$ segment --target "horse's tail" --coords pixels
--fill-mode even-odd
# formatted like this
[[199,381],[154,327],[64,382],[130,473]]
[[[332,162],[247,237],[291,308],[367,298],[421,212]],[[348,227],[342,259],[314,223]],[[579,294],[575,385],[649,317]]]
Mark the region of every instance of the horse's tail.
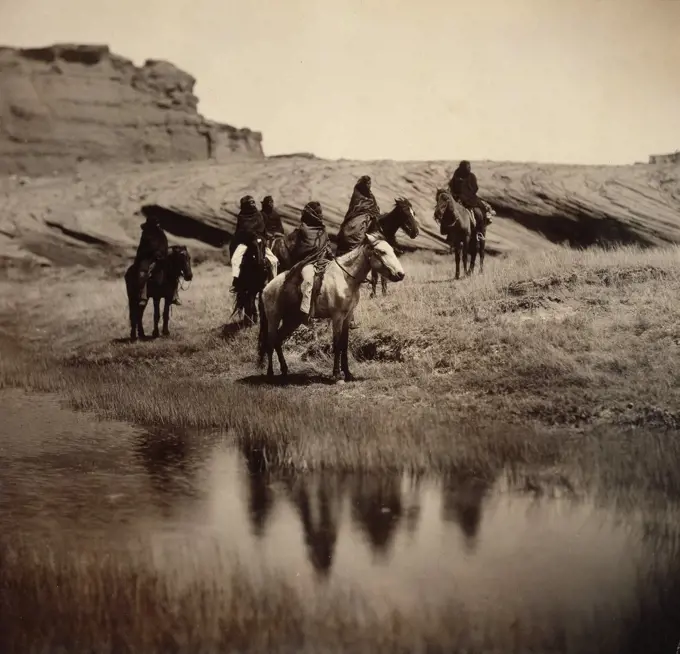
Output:
[[260,321],[260,328],[258,336],[258,364],[261,368],[264,363],[264,359],[268,349],[268,321],[263,299],[262,294],[260,294],[258,304],[258,310]]

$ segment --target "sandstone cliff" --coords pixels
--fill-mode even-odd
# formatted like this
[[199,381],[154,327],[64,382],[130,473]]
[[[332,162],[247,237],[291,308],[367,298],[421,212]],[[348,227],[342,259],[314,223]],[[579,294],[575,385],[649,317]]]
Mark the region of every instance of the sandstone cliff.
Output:
[[99,45],[56,45],[42,48],[20,49],[0,47],[0,174],[16,173],[39,175],[73,171],[82,162],[113,163],[130,163],[211,160],[222,162],[237,158],[263,158],[261,133],[208,121],[197,112],[197,98],[193,93],[195,78],[165,61],[149,60],[141,67]]

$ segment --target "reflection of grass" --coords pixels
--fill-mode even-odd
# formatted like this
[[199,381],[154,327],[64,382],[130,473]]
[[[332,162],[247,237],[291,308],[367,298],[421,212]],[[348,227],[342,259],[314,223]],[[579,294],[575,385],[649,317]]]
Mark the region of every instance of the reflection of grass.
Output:
[[[638,487],[680,497],[680,448],[668,430],[680,426],[680,396],[674,355],[680,336],[676,318],[676,300],[680,286],[679,249],[640,251],[629,249],[581,252],[561,250],[488,262],[485,275],[454,283],[451,260],[404,258],[407,280],[390,286],[388,298],[363,299],[359,309],[360,328],[350,336],[356,371],[364,381],[342,386],[296,384],[286,388],[263,385],[255,365],[256,329],[225,332],[223,324],[229,314],[226,271],[211,264],[198,267],[190,290],[183,294],[184,306],[173,310],[171,338],[131,345],[114,341],[127,334],[123,281],[110,280],[90,272],[42,283],[1,287],[7,325],[28,347],[27,355],[2,355],[0,384],[62,391],[75,406],[109,416],[146,423],[204,427],[228,427],[239,441],[265,446],[270,463],[294,467],[436,469],[467,468],[483,473],[496,471],[508,463],[568,463],[588,475],[594,472],[611,487]],[[287,348],[292,370],[305,380],[330,372],[328,328],[324,325],[296,333]]]
[[519,616],[500,606],[483,615],[475,615],[458,605],[432,607],[425,597],[418,609],[407,614],[387,607],[373,606],[361,595],[333,584],[312,590],[263,572],[255,576],[229,564],[226,555],[215,557],[220,563],[208,567],[187,548],[183,557],[163,567],[162,556],[141,544],[129,551],[112,551],[93,545],[83,553],[82,542],[75,549],[72,544],[3,544],[0,572],[0,648],[5,652],[73,651],[214,652],[281,652],[285,651],[384,652],[540,651],[562,653],[674,652],[673,618],[680,603],[678,575],[663,587],[656,578],[642,583],[637,607],[619,606],[620,614],[589,609],[570,615]]

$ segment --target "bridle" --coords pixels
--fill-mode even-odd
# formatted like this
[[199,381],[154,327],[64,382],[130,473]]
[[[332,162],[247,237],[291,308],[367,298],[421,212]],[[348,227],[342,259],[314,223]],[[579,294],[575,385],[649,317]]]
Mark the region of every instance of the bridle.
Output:
[[[375,254],[379,257],[381,257],[380,253],[376,251],[375,247],[382,241],[388,242],[381,230],[377,230],[381,233],[381,237],[377,238],[376,242],[372,243],[369,239],[365,238],[365,243],[362,243],[362,245],[367,245],[371,251],[371,254]],[[334,257],[333,260],[343,272],[345,274],[356,281],[356,277],[346,270],[339,261],[338,257]],[[360,283],[370,284],[370,280],[367,279]]]
[[[184,291],[189,289],[191,285],[192,281],[187,281],[187,286],[185,287],[182,282],[186,281],[184,277],[184,270],[182,265],[180,268],[178,275],[179,282],[179,286],[180,290]],[[188,259],[189,257],[188,251],[185,249],[181,250],[177,249],[172,252],[178,254],[182,254],[183,257],[185,254]]]

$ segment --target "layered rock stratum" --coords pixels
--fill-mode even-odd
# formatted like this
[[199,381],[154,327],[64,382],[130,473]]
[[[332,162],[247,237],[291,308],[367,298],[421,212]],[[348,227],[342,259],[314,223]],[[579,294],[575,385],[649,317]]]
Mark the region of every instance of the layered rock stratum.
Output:
[[[235,226],[239,197],[248,193],[260,200],[267,194],[272,194],[289,231],[298,223],[301,209],[310,198],[321,201],[330,233],[335,235],[344,216],[355,181],[362,174],[372,175],[375,195],[384,211],[390,209],[400,194],[411,199],[422,227],[420,237],[414,241],[399,232],[398,241],[406,247],[446,251],[433,218],[436,187],[445,185],[456,162],[332,161],[297,157],[212,164],[201,162],[174,164],[152,164],[101,168],[56,177],[26,178],[15,176],[0,178],[0,260],[7,264],[28,263],[57,266],[74,264],[116,266],[128,261],[134,253],[144,213],[156,212],[172,241],[187,244],[192,252],[226,258],[224,251]],[[480,194],[493,204],[499,215],[488,231],[488,251],[502,255],[515,251],[533,252],[563,244],[582,247],[620,243],[650,246],[680,243],[680,166],[570,166],[472,162],[480,183]]]
[[130,60],[111,52],[107,45],[82,45],[58,44],[39,48],[0,48],[0,173],[38,175],[75,170],[81,164],[91,162],[124,162],[129,163],[210,160],[221,162],[238,157],[263,158],[261,133],[208,120],[197,111],[198,98],[194,95],[195,78],[168,62],[149,59],[140,68]]

